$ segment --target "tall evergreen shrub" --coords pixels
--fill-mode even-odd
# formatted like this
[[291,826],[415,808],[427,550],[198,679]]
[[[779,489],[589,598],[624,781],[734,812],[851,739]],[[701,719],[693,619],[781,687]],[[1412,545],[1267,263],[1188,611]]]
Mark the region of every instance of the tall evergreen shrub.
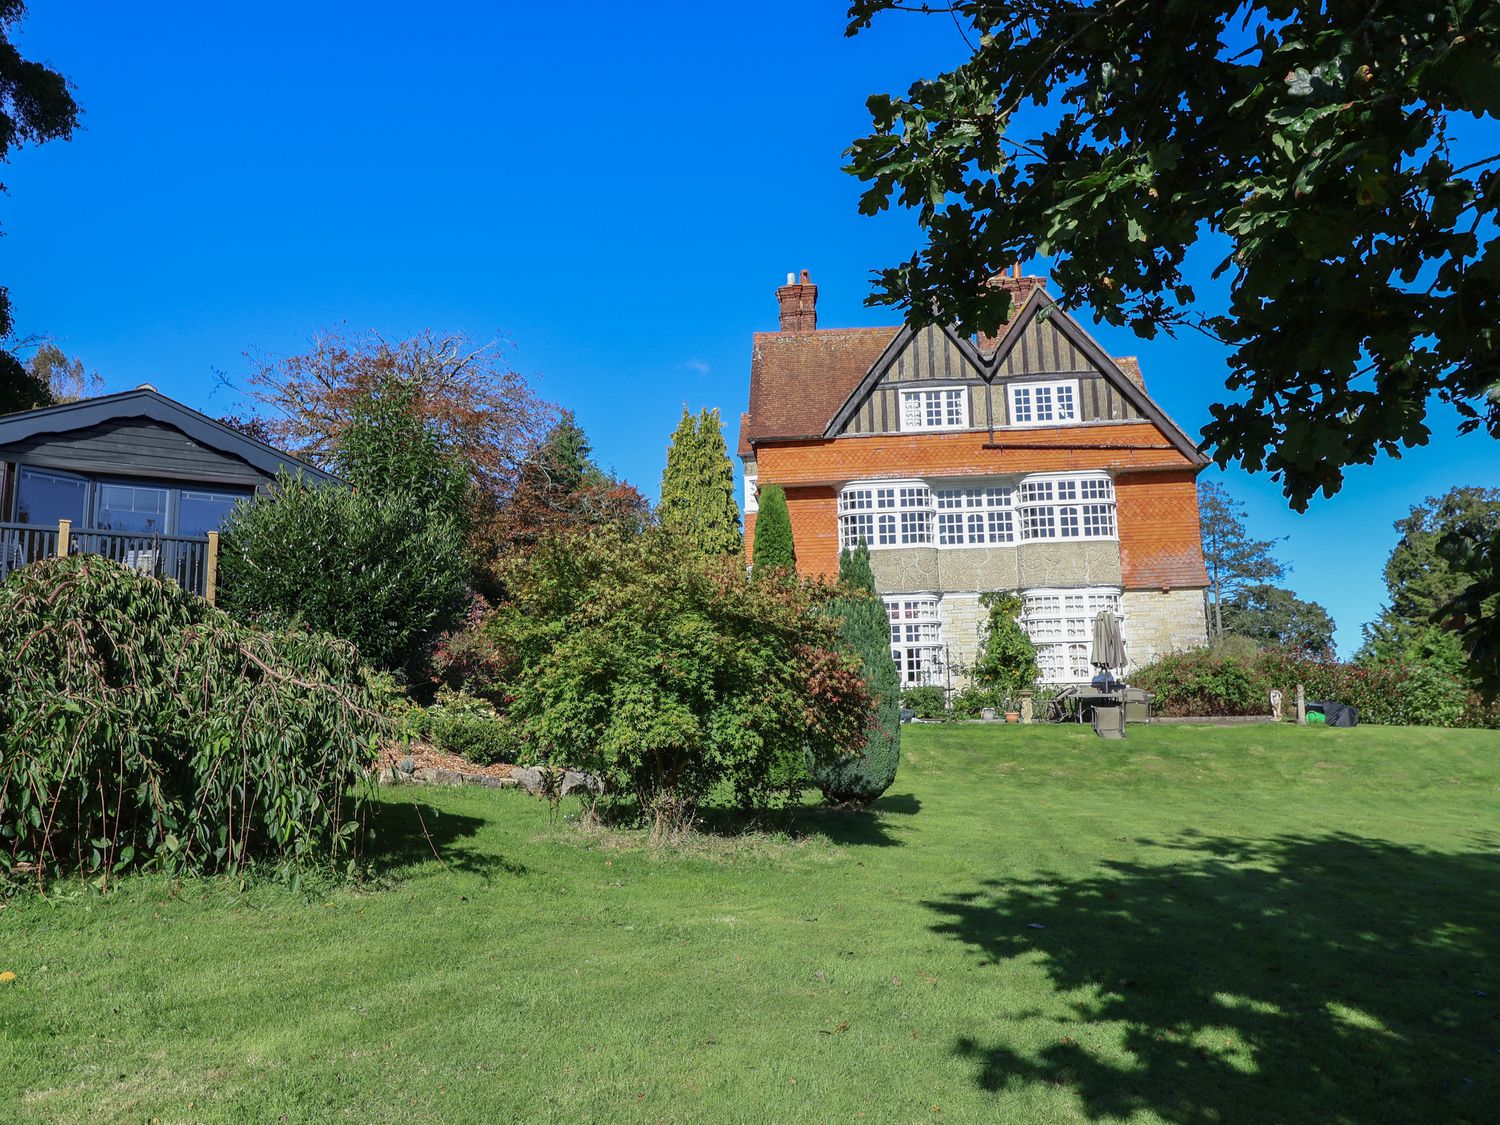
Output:
[[790,571],[796,568],[796,559],[792,529],[784,490],[779,486],[771,485],[761,491],[752,555],[754,568],[778,568]]
[[353,643],[370,663],[415,677],[424,671],[435,639],[458,622],[471,572],[464,545],[472,498],[468,467],[437,427],[420,413],[419,388],[410,381],[387,375],[352,404],[350,421],[336,441],[334,465],[353,489],[312,485],[283,473],[272,493],[238,506],[226,522],[221,547],[222,606],[243,619],[265,615],[300,622]]
[[733,555],[743,550],[738,511],[734,493],[733,468],[722,432],[718,410],[705,409],[695,418],[686,408],[670,443],[662,483],[659,513],[661,528],[693,545],[704,555]]
[[813,763],[813,780],[829,801],[863,806],[877,799],[894,781],[899,761],[900,743],[899,675],[890,651],[890,625],[886,609],[877,594],[867,546],[862,542],[856,550],[840,553],[840,581],[846,593],[835,602],[842,642],[860,656],[865,685],[875,704],[866,746],[857,754],[834,762]]

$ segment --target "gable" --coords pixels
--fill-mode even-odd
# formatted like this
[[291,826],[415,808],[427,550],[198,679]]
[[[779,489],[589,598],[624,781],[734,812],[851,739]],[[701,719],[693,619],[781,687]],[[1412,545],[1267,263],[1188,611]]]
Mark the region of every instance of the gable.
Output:
[[[256,479],[270,479],[284,469],[321,482],[338,482],[336,477],[204,415],[143,385],[136,390],[0,416],[0,456],[24,447],[35,464],[37,456],[68,456],[69,443],[83,442],[85,447],[76,457],[102,456],[109,469],[97,469],[85,464],[53,462],[54,467],[66,468],[73,464],[85,471],[119,471],[118,465],[130,461],[133,475],[144,475],[149,467],[129,458],[149,458],[153,449],[164,453],[163,468],[206,460],[222,466],[239,466],[229,471],[243,473],[247,468],[259,474]],[[43,445],[54,452],[41,454]]]
[[1009,425],[1009,386],[1014,382],[1056,377],[1078,381],[1081,419],[1085,422],[1134,421],[1143,418],[1142,412],[1117,385],[1123,381],[1117,367],[1106,370],[1059,327],[1057,315],[1043,317],[1038,309],[1018,332],[1014,327],[988,366],[974,348],[941,327],[931,326],[904,335],[879,362],[839,416],[830,436],[901,432],[900,393],[923,385],[966,386],[968,394],[970,429],[981,430]]
[[256,486],[271,478],[239,458],[198,441],[173,426],[146,417],[113,418],[82,428],[35,434],[0,447],[0,459],[88,474],[106,474]]

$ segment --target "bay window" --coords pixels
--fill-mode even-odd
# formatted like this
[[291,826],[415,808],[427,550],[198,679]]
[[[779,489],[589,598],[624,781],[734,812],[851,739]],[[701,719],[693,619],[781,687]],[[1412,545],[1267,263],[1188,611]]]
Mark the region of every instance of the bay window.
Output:
[[903,687],[918,686],[940,683],[943,650],[938,612],[938,597],[930,595],[898,595],[884,598],[891,628],[891,650]]
[[841,548],[853,549],[862,541],[872,548],[906,546],[930,546],[932,542],[932,495],[929,487],[919,482],[878,482],[848,486],[840,494],[838,505]]
[[1036,647],[1042,682],[1053,683],[1089,681],[1096,671],[1090,663],[1093,623],[1099,613],[1106,610],[1121,617],[1120,591],[1116,588],[1094,587],[1075,589],[1035,589],[1024,591],[1022,625]]
[[1113,539],[1117,537],[1116,506],[1112,481],[1106,473],[1034,474],[1014,485],[990,481],[964,482],[960,488],[949,482],[893,481],[860,481],[844,487],[837,500],[840,548],[853,549],[863,540],[871,549],[918,546],[946,548],[1003,545],[1028,541]]
[[1024,479],[1020,484],[1018,505],[1022,540],[1069,539],[1103,539],[1116,537],[1115,502],[1112,481],[1105,473],[1076,476],[1035,476]]

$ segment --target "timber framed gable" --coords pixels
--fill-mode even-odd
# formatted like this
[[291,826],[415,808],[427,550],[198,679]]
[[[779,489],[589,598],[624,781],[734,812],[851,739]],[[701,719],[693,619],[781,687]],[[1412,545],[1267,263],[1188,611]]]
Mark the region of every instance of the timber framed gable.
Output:
[[924,387],[964,388],[968,430],[988,431],[993,444],[996,430],[1022,426],[1011,418],[1011,388],[1030,383],[1061,382],[1077,389],[1079,421],[1071,424],[1153,422],[1167,441],[1196,465],[1208,462],[1194,444],[1070,315],[1038,287],[1032,291],[993,352],[988,355],[946,326],[903,327],[890,342],[827,425],[824,438],[901,433],[902,394]]

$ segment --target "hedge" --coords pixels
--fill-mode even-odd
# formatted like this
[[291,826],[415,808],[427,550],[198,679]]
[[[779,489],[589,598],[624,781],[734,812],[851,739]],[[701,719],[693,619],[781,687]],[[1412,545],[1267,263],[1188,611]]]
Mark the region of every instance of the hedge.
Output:
[[1295,707],[1296,685],[1302,683],[1307,701],[1336,700],[1356,707],[1363,722],[1392,725],[1500,727],[1500,706],[1487,706],[1459,680],[1437,669],[1420,665],[1371,665],[1312,659],[1276,650],[1267,650],[1248,658],[1204,648],[1166,656],[1132,676],[1132,683],[1153,692],[1156,713],[1171,716],[1238,716],[1270,713],[1269,692],[1281,690],[1286,714]]

